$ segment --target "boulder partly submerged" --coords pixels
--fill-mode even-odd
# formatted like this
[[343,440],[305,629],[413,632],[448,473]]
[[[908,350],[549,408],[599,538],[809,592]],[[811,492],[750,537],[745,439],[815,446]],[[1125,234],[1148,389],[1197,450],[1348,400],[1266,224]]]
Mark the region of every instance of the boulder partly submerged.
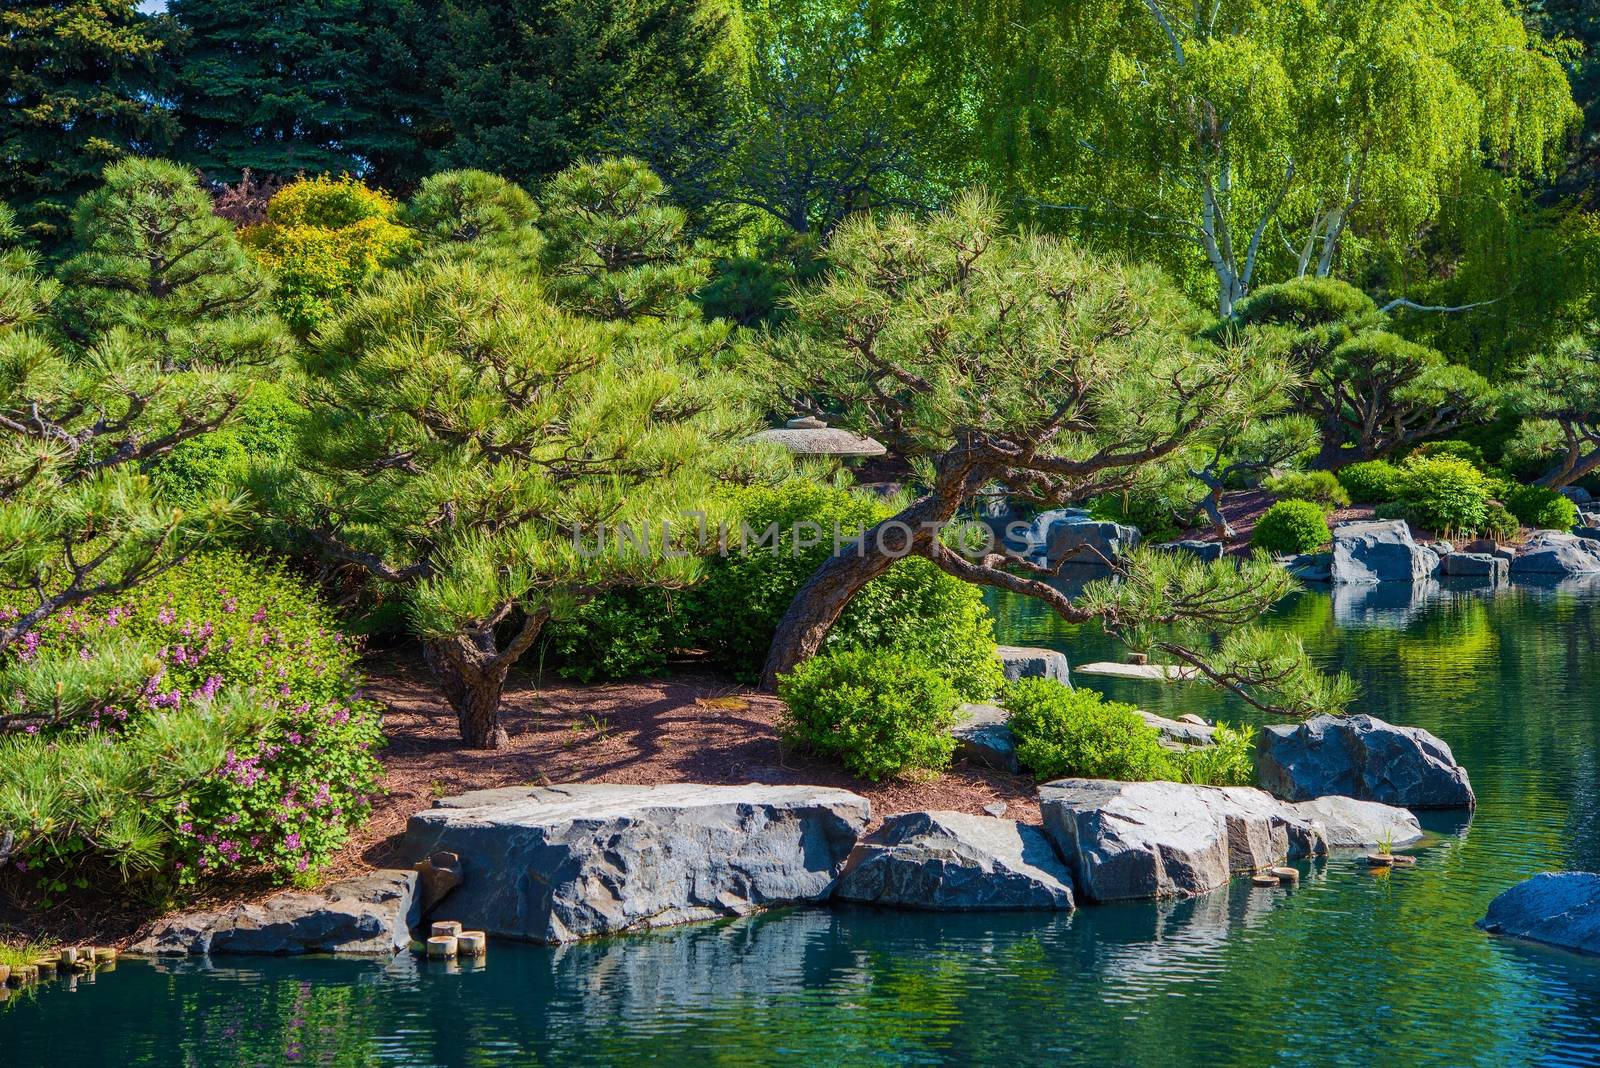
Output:
[[1537,579],[1559,579],[1565,577],[1600,573],[1600,542],[1571,534],[1553,531],[1540,531],[1529,540],[1511,563],[1510,572],[1513,577]]
[[1067,863],[1080,899],[1098,902],[1194,896],[1222,887],[1232,876],[1327,852],[1330,847],[1364,847],[1388,841],[1395,845],[1409,844],[1423,837],[1415,817],[1404,810],[1341,798],[1299,804],[1282,801],[1256,788],[1200,786],[1167,782],[1127,783],[1103,780],[1066,779],[1042,785],[1039,795],[1045,830]]
[[1387,582],[1418,582],[1432,577],[1439,569],[1439,555],[1431,548],[1416,543],[1407,524],[1402,520],[1343,523],[1333,529],[1333,549],[1330,567],[1331,581],[1336,584],[1363,584]]
[[388,957],[410,945],[410,929],[420,921],[421,903],[417,892],[418,872],[384,870],[340,881],[314,891],[287,890],[257,902],[177,916],[159,922],[149,935],[131,948],[129,953],[146,956],[208,954],[281,955],[316,953]]
[[931,910],[1066,910],[1074,907],[1071,876],[1042,830],[1011,820],[947,811],[930,811],[893,816],[867,838],[839,882],[835,896],[841,900],[885,906]]
[[1006,681],[1013,682],[1026,678],[1040,678],[1053,679],[1070,687],[1070,669],[1066,656],[1058,650],[1042,648],[1001,645],[996,647],[996,655],[1000,662]]
[[1448,745],[1422,728],[1396,726],[1368,715],[1341,717],[1323,715],[1296,725],[1269,725],[1258,731],[1256,761],[1258,781],[1265,790],[1288,801],[1303,801],[1328,795],[1337,795],[1408,808],[1472,808],[1476,801],[1466,770],[1457,764]]
[[1585,872],[1546,872],[1535,876],[1503,892],[1493,900],[1478,926],[1488,932],[1590,954],[1600,954],[1600,874]]
[[868,800],[848,791],[814,786],[668,784],[653,786],[592,783],[484,790],[444,799],[410,819],[402,848],[405,856],[424,857],[445,849],[460,856],[464,881],[448,898],[449,917],[491,934],[544,943],[560,943],[605,934],[750,913],[766,907],[825,900],[871,814]]
[[1202,787],[1176,783],[1065,779],[1040,786],[1039,795],[1045,830],[1067,863],[1079,895],[1094,902],[1194,896],[1222,887],[1236,871],[1247,871],[1326,851],[1326,843],[1320,829],[1265,793],[1247,788]]

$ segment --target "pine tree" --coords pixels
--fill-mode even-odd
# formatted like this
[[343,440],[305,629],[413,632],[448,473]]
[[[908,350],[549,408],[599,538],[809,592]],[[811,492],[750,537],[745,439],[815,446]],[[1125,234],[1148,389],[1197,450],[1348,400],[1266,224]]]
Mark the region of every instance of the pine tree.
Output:
[[424,154],[430,138],[440,134],[430,117],[433,103],[418,52],[424,39],[424,5],[408,0],[173,0],[168,10],[183,32],[175,77],[185,154],[213,180],[233,182],[247,169],[261,176],[350,172],[392,189],[411,186],[425,174]]
[[[75,241],[86,250],[62,269],[69,282],[64,291],[40,275],[31,256],[12,248],[0,257],[0,596],[11,609],[0,617],[0,653],[51,615],[91,597],[119,592],[166,570],[226,531],[239,518],[240,502],[215,493],[175,509],[155,492],[145,468],[180,444],[225,425],[236,413],[252,377],[267,372],[281,353],[282,329],[256,314],[266,290],[238,247],[229,224],[211,215],[209,198],[188,172],[167,162],[127,159],[107,167],[105,185],[80,201]],[[8,217],[0,216],[0,244],[17,237]]]
[[94,185],[106,163],[127,152],[144,153],[163,148],[174,131],[173,118],[152,91],[163,43],[160,21],[139,13],[133,0],[9,0],[0,10],[0,192],[31,237],[49,247],[67,238],[69,215],[75,198]]
[[[697,564],[675,537],[663,544],[664,523],[686,535],[706,502],[726,445],[748,431],[729,401],[739,392],[721,376],[693,373],[665,347],[611,325],[579,318],[552,305],[531,273],[514,274],[460,256],[385,275],[317,335],[305,362],[313,419],[298,470],[269,473],[261,482],[277,506],[334,558],[353,563],[402,591],[430,668],[457,714],[462,740],[472,748],[497,748],[506,743],[497,714],[507,675],[550,620],[615,586],[684,584],[695,576]],[[644,542],[616,536],[623,526]]]

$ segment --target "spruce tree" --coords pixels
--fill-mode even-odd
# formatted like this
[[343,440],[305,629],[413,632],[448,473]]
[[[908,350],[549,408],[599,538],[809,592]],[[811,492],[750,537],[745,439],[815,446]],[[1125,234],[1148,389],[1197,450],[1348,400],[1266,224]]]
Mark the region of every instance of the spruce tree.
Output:
[[174,0],[168,10],[183,32],[174,75],[186,156],[214,180],[234,182],[248,169],[260,176],[351,172],[390,188],[410,186],[425,174],[424,154],[430,138],[439,134],[430,115],[434,104],[418,50],[425,44],[425,5],[407,0]]
[[50,248],[67,238],[69,217],[75,198],[94,185],[106,163],[128,152],[145,153],[163,148],[174,131],[174,122],[155,92],[156,65],[164,47],[160,21],[139,13],[133,0],[10,0],[0,8],[0,181],[0,198],[11,205],[27,235]]

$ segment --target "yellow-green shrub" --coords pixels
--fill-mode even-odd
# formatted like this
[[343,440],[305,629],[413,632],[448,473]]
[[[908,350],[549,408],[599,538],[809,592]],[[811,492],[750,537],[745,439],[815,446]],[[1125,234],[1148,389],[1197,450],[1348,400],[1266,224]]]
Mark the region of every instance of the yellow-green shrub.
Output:
[[333,314],[343,299],[380,271],[409,255],[415,240],[410,230],[397,221],[399,204],[391,197],[348,176],[323,176],[295,181],[274,196],[267,208],[267,221],[243,232],[245,245],[276,274],[275,299],[279,312],[300,335],[308,334]]

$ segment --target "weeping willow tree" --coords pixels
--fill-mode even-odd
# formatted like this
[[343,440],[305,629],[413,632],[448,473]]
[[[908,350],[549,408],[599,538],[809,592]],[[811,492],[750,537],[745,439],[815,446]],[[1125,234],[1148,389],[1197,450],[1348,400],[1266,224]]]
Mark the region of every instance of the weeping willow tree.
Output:
[[1059,572],[999,548],[992,539],[970,542],[953,521],[985,491],[999,485],[1013,497],[1049,506],[1144,485],[1219,430],[1273,415],[1297,378],[1272,349],[1227,336],[1220,345],[1194,339],[1189,327],[1200,314],[1156,271],[1125,266],[1053,238],[1007,231],[989,201],[972,195],[932,219],[855,217],[839,228],[827,252],[832,268],[821,284],[793,295],[791,327],[759,343],[760,366],[788,406],[820,408],[836,424],[876,438],[917,472],[920,489],[903,507],[824,560],[802,586],[777,627],[764,672],[767,685],[818,651],[841,612],[861,589],[907,555],[922,556],[955,578],[1036,598],[1068,622],[1096,622],[1135,647],[1162,651],[1260,706],[1297,714],[1338,708],[1348,695],[1342,685],[1316,674],[1298,647],[1271,641],[1247,625],[1293,588],[1287,573],[1264,558],[1202,565],[1184,556],[1143,551],[1111,564],[1118,582],[1096,582],[1075,598],[1051,582]]
[[1184,0],[958,0],[920,5],[934,14],[942,41],[929,41],[946,71],[947,89],[969,103],[974,129],[991,133],[980,148],[996,181],[1043,220],[1092,233],[1138,255],[1157,258],[1198,291],[1209,289],[1223,318],[1258,281],[1347,272],[1379,253],[1401,249],[1446,210],[1446,200],[1462,175],[1488,162],[1512,175],[1542,176],[1559,158],[1579,120],[1562,67],[1567,48],[1542,41],[1505,0],[1218,0],[1201,4]]

